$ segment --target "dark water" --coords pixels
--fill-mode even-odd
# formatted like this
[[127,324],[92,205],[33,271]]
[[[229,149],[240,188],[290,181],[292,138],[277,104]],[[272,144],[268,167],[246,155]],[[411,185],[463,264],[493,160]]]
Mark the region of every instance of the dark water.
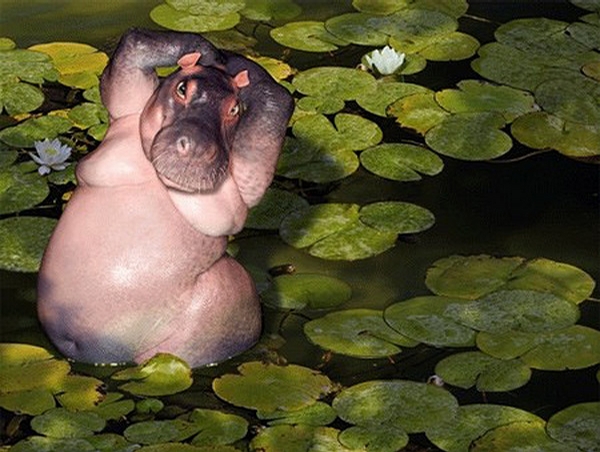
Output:
[[[542,257],[578,266],[600,281],[599,230],[599,167],[568,159],[553,151],[514,163],[472,163],[444,158],[445,168],[441,174],[415,183],[398,183],[375,177],[363,170],[334,186],[330,192],[318,194],[329,201],[365,203],[386,200],[408,201],[426,207],[436,215],[436,224],[432,229],[398,244],[394,249],[374,258],[357,262],[330,262],[317,259],[284,245],[276,235],[249,236],[239,240],[241,251],[238,257],[244,263],[266,267],[291,262],[299,271],[324,273],[342,278],[352,286],[355,295],[347,307],[383,308],[392,302],[428,293],[424,284],[425,270],[437,259],[454,254],[489,254],[502,256]],[[146,14],[160,1],[118,0],[99,2],[54,0],[40,1],[0,0],[0,30],[22,47],[38,43],[69,40],[89,43],[109,52],[120,34],[132,25],[156,28]],[[570,372],[535,372],[529,384],[517,391],[487,396],[487,400],[522,407],[545,417],[563,407],[591,399],[590,394],[598,391],[594,368]],[[445,352],[418,346],[390,360],[358,360],[335,356],[322,367],[330,378],[343,384],[378,378],[407,378],[424,382]],[[518,17],[544,17],[572,21],[584,12],[567,2],[527,1],[491,1],[470,1],[469,16],[461,19],[461,30],[474,35],[483,43],[493,40],[493,31],[499,24]],[[35,275],[1,273],[0,342],[20,341],[48,346],[35,321]],[[266,312],[266,331],[282,333],[287,341],[280,352],[291,362],[312,366],[321,364],[322,350],[307,343],[301,330],[304,317]],[[451,87],[459,80],[477,77],[466,63],[429,63],[427,70],[406,80],[436,89]],[[349,47],[335,56],[292,52],[290,64],[300,69],[328,63],[352,66],[364,51],[362,47]],[[305,7],[305,16],[317,20],[352,9],[349,2],[297,1]],[[379,120],[386,143],[414,137],[394,126],[393,120]],[[581,305],[583,324],[600,328],[600,311],[597,304],[586,302]],[[279,56],[281,48],[265,40],[256,47],[259,52]],[[482,400],[482,395],[471,391],[456,391],[462,403]],[[507,158],[530,152],[516,145]],[[266,35],[267,29],[258,29],[258,35]],[[593,297],[600,298],[598,288]],[[316,317],[322,313],[306,313]]]

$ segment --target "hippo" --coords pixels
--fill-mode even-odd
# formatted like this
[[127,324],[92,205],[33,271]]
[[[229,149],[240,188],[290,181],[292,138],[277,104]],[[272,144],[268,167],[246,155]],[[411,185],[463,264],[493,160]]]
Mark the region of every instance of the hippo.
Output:
[[[180,357],[194,367],[220,362],[253,346],[261,333],[261,310],[255,286],[247,271],[225,252],[229,236],[242,230],[249,209],[258,203],[271,182],[293,107],[292,96],[257,64],[240,55],[217,49],[198,34],[134,29],[124,34],[100,80],[101,98],[111,117],[108,130],[100,146],[80,161],[76,168],[77,186],[59,220],[43,256],[38,279],[38,319],[52,342],[62,354],[76,361],[95,363],[143,362],[158,353],[170,353]],[[164,79],[158,77],[154,68],[179,65],[179,69]]]

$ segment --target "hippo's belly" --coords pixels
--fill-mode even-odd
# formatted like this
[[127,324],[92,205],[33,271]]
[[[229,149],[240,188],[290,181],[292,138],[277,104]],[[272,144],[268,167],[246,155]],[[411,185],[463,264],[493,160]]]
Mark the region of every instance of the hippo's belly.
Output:
[[161,340],[161,334],[173,327],[170,323],[190,302],[188,294],[199,276],[224,254],[226,237],[215,238],[202,235],[185,222],[173,206],[164,190],[158,185],[145,184],[137,186],[106,188],[78,187],[49,242],[40,271],[38,289],[38,309],[40,319],[52,341],[64,354],[77,360],[97,362],[112,362],[131,361],[142,350]]

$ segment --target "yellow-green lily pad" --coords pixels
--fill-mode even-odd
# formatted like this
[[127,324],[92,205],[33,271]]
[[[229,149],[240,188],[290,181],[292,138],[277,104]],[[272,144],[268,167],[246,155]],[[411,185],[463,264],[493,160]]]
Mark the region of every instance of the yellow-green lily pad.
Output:
[[329,427],[302,425],[278,425],[262,429],[252,440],[250,445],[251,451],[278,452],[282,451],[291,452],[326,451],[331,452],[358,452],[365,449],[349,449],[343,446],[338,440],[340,431],[334,428]]
[[45,97],[42,91],[38,88],[34,86],[14,80],[5,80],[0,83],[0,110],[1,112],[4,108],[9,115],[14,115],[29,112],[38,108],[43,104]]
[[0,221],[0,268],[11,271],[30,272],[34,272],[38,270],[41,262],[42,256],[52,232],[57,224],[57,220],[43,217],[20,216],[8,218]]
[[291,22],[271,30],[270,35],[276,42],[284,46],[291,48],[308,52],[328,52],[337,50],[339,46],[347,45],[347,42],[328,32],[323,22],[317,21],[302,21],[298,22]]
[[293,84],[296,89],[303,94],[323,98],[327,98],[332,97],[344,100],[353,100],[367,92],[375,91],[376,83],[374,76],[362,70],[333,66],[325,66],[310,69],[301,72],[294,77]]
[[391,104],[388,109],[389,114],[397,118],[397,122],[403,127],[413,129],[422,135],[435,126],[443,122],[450,114],[445,110],[435,101],[434,92],[427,92],[425,93],[418,93],[404,97]]
[[259,362],[246,362],[238,367],[239,374],[225,374],[213,380],[213,391],[222,399],[234,405],[266,412],[273,412],[279,409],[294,411],[311,405],[321,398],[334,390],[334,385],[328,377],[317,371],[298,365],[279,366],[274,364],[267,364]]
[[388,34],[380,32],[369,25],[369,20],[372,16],[368,14],[360,13],[346,13],[329,19],[325,22],[325,26],[328,31],[334,35],[349,42],[360,45],[369,46],[386,46],[389,36]]
[[231,444],[245,437],[248,431],[248,422],[243,418],[236,415],[214,410],[195,408],[189,416],[188,420],[193,423],[201,426],[201,431],[191,440],[191,444],[197,446],[210,446]]
[[291,0],[245,0],[246,5],[243,10],[240,11],[241,14],[249,19],[259,21],[282,20],[288,20],[297,16],[302,12],[302,8],[293,1]]
[[403,429],[393,425],[384,424],[377,426],[371,425],[367,427],[361,426],[353,426],[342,431],[338,438],[341,443],[347,447],[355,448],[361,450],[384,452],[395,452],[403,449],[409,443],[409,436]]
[[29,50],[18,49],[6,50],[0,52],[0,79],[4,82],[12,80],[18,80],[34,84],[42,84],[45,80],[54,81],[58,79],[58,73],[55,68],[50,57],[46,54]]
[[410,5],[415,0],[353,0],[352,5],[354,8],[365,13],[381,15],[388,15],[393,13]]
[[456,61],[468,59],[476,53],[480,45],[478,40],[471,36],[465,33],[456,31],[442,36],[436,39],[429,45],[419,51],[419,55],[430,61]]
[[11,452],[95,452],[99,450],[84,438],[57,438],[37,436],[31,436],[10,447]]
[[505,360],[497,359],[479,351],[472,351],[451,355],[437,363],[434,372],[448,384],[466,389],[476,386],[477,390],[481,392],[497,392],[510,391],[523,386],[530,380],[532,372],[528,365],[519,359]]
[[435,217],[430,211],[420,206],[411,203],[394,201],[372,203],[360,209],[360,218],[361,222],[382,232],[389,232],[399,234],[412,234],[424,231],[432,227],[435,222]]
[[600,443],[600,430],[598,427],[600,424],[600,402],[597,401],[593,402],[581,403],[570,406],[554,414],[548,421],[546,428],[548,435],[554,439],[564,444],[577,447],[581,450],[597,450]]
[[432,92],[427,88],[416,84],[400,82],[390,82],[384,79],[377,82],[375,91],[365,91],[356,98],[356,102],[364,109],[371,113],[384,117],[388,116],[387,110],[390,105],[402,98],[414,94]]
[[381,358],[397,354],[402,351],[401,346],[408,347],[415,347],[419,343],[400,334],[389,327],[384,320],[382,311],[370,309],[353,309],[349,310],[332,312],[320,318],[309,321],[304,326],[304,332],[311,342],[329,351],[340,354],[360,358]]
[[171,419],[167,420],[138,422],[127,427],[123,433],[125,438],[132,443],[149,444],[157,444],[169,442],[182,441],[196,434],[202,429],[201,425],[181,419]]
[[190,14],[195,15],[222,16],[239,11],[245,7],[245,0],[222,0],[218,2],[214,2],[213,0],[165,0],[168,5],[179,11],[184,11]]
[[96,432],[103,430],[106,424],[105,420],[94,413],[88,412],[72,412],[64,408],[55,408],[35,417],[31,421],[31,428],[35,431],[48,437],[59,438],[78,438],[91,436]]
[[[177,31],[182,31],[202,33],[211,31],[228,30],[238,24],[240,20],[240,15],[236,12],[232,12],[220,15],[215,15],[205,14],[201,12],[197,13],[192,13],[177,9],[167,3],[157,5],[150,13],[150,18],[156,23],[166,28]],[[213,5],[218,5],[219,3],[213,2],[209,2]]]
[[424,147],[406,143],[384,143],[365,150],[360,154],[360,162],[365,168],[378,176],[397,181],[414,181],[421,180],[421,174],[433,176],[441,172],[443,168],[443,161],[434,153]]

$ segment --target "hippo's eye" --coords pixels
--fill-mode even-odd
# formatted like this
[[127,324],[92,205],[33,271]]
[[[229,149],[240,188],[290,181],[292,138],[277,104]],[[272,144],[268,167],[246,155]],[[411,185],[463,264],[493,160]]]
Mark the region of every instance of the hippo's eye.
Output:
[[185,99],[186,98],[186,94],[187,88],[186,81],[182,81],[178,83],[176,87],[176,93],[181,99]]
[[229,112],[229,116],[237,116],[240,112],[240,107],[239,103],[235,103],[231,108]]

